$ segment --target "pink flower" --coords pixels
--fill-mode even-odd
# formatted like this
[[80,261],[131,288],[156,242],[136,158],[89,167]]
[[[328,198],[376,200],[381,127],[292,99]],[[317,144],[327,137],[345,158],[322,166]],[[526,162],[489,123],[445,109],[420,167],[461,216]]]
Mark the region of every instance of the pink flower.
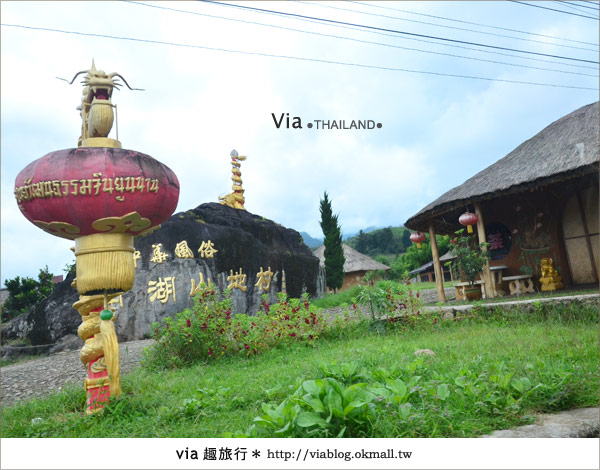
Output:
[[289,336],[291,337],[295,337],[296,335],[296,333],[290,333]]
[[437,324],[438,320],[438,318],[434,318],[433,324],[435,324],[433,325]]
[[187,317],[186,322],[188,328],[191,327],[191,321],[189,317],[188,319]]
[[244,344],[244,347],[247,351],[249,348],[248,344]]
[[208,351],[208,355],[211,356],[213,355],[213,351],[212,348],[209,347]]

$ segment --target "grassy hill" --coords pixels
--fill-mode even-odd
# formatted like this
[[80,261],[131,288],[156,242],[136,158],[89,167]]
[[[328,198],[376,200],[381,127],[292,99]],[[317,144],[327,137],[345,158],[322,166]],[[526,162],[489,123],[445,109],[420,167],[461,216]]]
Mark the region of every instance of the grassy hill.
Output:
[[402,226],[397,227],[388,227],[375,230],[370,232],[362,231],[356,235],[345,240],[346,243],[358,251],[371,257],[382,256],[393,259],[405,252],[411,244],[409,239],[410,231]]

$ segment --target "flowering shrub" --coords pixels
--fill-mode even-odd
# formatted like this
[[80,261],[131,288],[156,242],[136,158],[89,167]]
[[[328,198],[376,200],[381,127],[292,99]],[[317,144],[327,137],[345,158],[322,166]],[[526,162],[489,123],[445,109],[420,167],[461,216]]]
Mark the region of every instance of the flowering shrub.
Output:
[[371,311],[372,321],[385,321],[389,323],[394,323],[399,322],[413,324],[421,314],[422,304],[419,292],[413,293],[410,281],[406,280],[403,284],[387,281],[382,281],[373,287],[362,287],[356,300],[361,304],[368,305]]
[[176,318],[166,318],[161,326],[157,323],[152,324],[152,336],[157,342],[147,352],[144,360],[147,366],[175,368],[191,364],[200,360],[209,360],[228,355],[252,356],[271,348],[299,341],[315,342],[326,325],[321,312],[310,304],[306,294],[300,299],[289,299],[281,293],[278,304],[269,305],[264,295],[262,309],[254,317],[243,314],[232,315],[229,294],[225,291],[224,300],[220,300],[215,290],[211,287],[205,287],[197,294],[193,307],[177,314]]

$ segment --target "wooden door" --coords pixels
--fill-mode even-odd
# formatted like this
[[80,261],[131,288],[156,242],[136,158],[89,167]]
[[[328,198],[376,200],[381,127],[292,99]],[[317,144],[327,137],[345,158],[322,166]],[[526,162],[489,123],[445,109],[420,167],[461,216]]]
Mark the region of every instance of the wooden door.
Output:
[[599,261],[599,209],[598,200],[599,196],[598,187],[595,185],[583,190],[579,190],[568,199],[563,212],[562,224],[565,249],[567,256],[573,284],[579,284],[598,283]]

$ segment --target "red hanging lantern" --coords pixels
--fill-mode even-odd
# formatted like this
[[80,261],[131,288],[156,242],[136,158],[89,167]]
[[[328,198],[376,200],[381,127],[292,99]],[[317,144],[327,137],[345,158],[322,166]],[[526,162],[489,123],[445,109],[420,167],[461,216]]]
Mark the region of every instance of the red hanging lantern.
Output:
[[410,239],[412,242],[417,244],[417,248],[421,249],[421,243],[425,241],[426,237],[425,233],[419,232],[414,232],[410,235]]
[[459,217],[459,223],[465,226],[467,226],[468,233],[472,235],[473,231],[472,225],[473,225],[477,224],[478,218],[475,214],[467,211]]

